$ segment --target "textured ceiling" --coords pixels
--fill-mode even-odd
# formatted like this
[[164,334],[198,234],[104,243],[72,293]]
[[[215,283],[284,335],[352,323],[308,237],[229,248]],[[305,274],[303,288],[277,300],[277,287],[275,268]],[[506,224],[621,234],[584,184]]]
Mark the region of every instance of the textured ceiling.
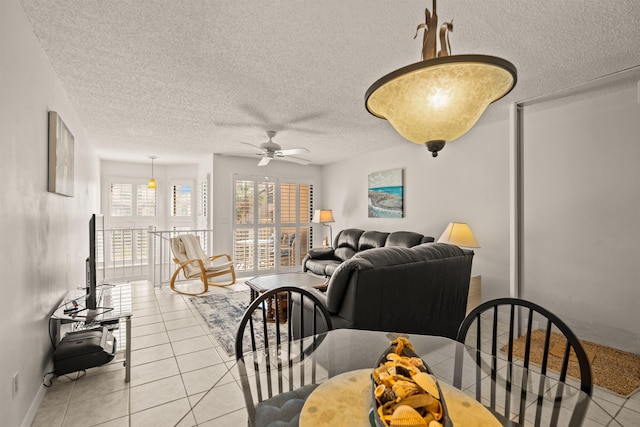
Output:
[[[424,8],[432,9],[431,1],[399,0],[248,1],[174,0],[19,0],[34,30],[102,159],[147,161],[150,155],[158,156],[158,163],[187,162],[207,153],[253,152],[239,141],[259,144],[266,141],[265,130],[278,131],[274,140],[284,148],[307,147],[312,153],[302,156],[318,164],[409,143],[397,135],[386,121],[374,118],[364,108],[364,95],[368,87],[384,74],[419,60],[421,37],[413,39],[417,25],[424,21]],[[518,84],[509,95],[491,106],[481,121],[507,118],[509,104],[554,92],[640,64],[640,0],[482,0],[442,0],[437,4],[440,23],[453,19],[452,54],[484,54],[504,57],[518,68]]]

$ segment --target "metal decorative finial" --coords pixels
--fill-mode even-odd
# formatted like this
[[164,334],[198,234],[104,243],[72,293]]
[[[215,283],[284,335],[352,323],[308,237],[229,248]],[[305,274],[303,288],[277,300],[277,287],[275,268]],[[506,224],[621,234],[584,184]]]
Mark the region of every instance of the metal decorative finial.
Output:
[[437,51],[438,18],[436,8],[436,0],[433,0],[433,13],[431,14],[429,10],[425,8],[425,23],[419,24],[416,30],[415,39],[422,28],[424,31],[423,37],[422,58],[423,60],[432,59],[438,57],[442,57],[449,56],[451,51],[448,33],[454,30],[452,21],[443,23],[439,33],[441,51]]

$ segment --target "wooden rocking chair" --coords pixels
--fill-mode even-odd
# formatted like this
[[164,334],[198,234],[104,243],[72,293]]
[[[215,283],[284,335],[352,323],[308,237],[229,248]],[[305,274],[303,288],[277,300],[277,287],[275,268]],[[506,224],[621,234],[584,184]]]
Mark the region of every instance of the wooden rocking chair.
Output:
[[[208,292],[208,286],[228,286],[236,283],[236,276],[235,271],[231,257],[227,254],[223,254],[215,255],[210,257],[204,254],[201,246],[199,237],[192,234],[183,234],[170,239],[170,246],[174,256],[174,262],[179,266],[172,276],[170,284],[171,289],[181,294],[190,295],[199,295]],[[201,292],[191,293],[177,289],[175,285],[176,277],[182,271],[186,279],[194,279],[199,278],[205,286]],[[219,283],[217,282],[209,281],[210,278],[229,274],[231,278],[230,282]]]

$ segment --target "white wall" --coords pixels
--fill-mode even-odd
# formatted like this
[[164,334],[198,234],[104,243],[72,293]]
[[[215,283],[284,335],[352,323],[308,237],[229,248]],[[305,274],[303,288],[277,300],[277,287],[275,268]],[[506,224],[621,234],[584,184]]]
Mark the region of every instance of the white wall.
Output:
[[[477,126],[464,136],[446,145],[437,158],[433,158],[425,147],[407,142],[399,147],[328,165],[323,169],[324,206],[333,210],[335,219],[334,234],[341,229],[354,227],[368,230],[391,231],[404,230],[413,231],[432,236],[437,240],[449,222],[456,221],[468,223],[481,245],[475,252],[472,275],[482,275],[482,294],[484,300],[508,295],[509,283],[509,176],[508,121]],[[404,168],[405,190],[405,215],[403,219],[368,218],[367,201],[368,173],[395,168]]]
[[640,106],[637,100],[637,91],[635,85],[605,95],[586,97],[582,100],[546,109],[525,110],[524,121],[524,297],[563,314],[563,318],[582,337],[640,354],[640,316],[636,310],[640,299],[640,270],[637,265],[640,258],[640,183]]
[[[37,403],[32,406],[42,387],[42,377],[51,362],[52,347],[48,335],[48,317],[69,290],[83,283],[85,259],[89,253],[88,224],[91,213],[99,207],[99,163],[81,122],[41,48],[28,22],[16,0],[2,0],[0,4],[0,132],[2,136],[2,155],[0,159],[0,231],[3,243],[0,265],[2,273],[0,288],[3,304],[3,315],[0,324],[0,425],[17,426],[34,416]],[[75,138],[75,196],[70,198],[47,192],[48,148],[47,113],[50,109],[58,112]],[[16,397],[12,397],[11,378],[14,372],[19,372],[19,390]]]
[[[268,171],[263,167],[257,167],[258,159],[214,155],[212,189],[210,196],[212,200],[213,238],[212,253],[232,253],[233,245],[233,184],[233,175],[238,174],[264,176],[266,171],[269,177],[290,178],[304,180],[314,183],[314,201],[322,200],[322,186],[321,182],[322,167],[309,165],[305,166],[289,162],[273,160],[268,166]],[[319,224],[315,230],[314,236],[322,231]],[[316,203],[316,208],[320,207]]]

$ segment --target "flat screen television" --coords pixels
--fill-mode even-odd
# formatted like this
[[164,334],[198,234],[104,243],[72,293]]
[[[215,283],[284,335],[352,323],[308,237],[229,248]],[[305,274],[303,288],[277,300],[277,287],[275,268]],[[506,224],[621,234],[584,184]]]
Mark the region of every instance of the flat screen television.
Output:
[[95,310],[99,301],[97,287],[103,280],[99,281],[97,268],[98,260],[102,258],[101,256],[104,228],[104,216],[100,214],[92,214],[89,223],[89,256],[86,260],[86,285],[85,308]]

